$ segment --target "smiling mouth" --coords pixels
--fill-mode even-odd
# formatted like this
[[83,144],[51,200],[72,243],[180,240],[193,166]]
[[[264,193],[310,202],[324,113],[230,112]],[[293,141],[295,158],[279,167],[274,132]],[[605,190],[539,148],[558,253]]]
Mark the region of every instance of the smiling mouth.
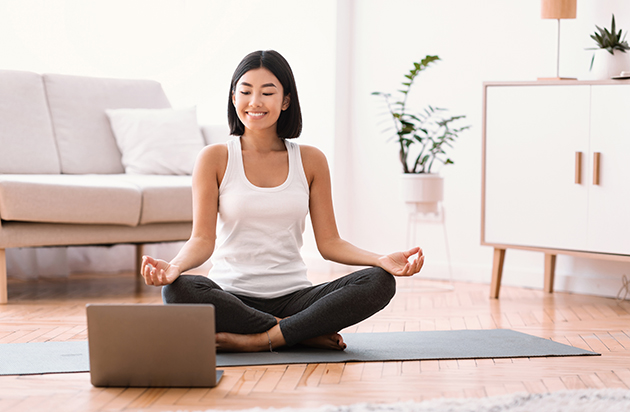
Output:
[[266,116],[266,112],[247,112],[248,115],[255,118],[259,118],[264,116],[265,114]]

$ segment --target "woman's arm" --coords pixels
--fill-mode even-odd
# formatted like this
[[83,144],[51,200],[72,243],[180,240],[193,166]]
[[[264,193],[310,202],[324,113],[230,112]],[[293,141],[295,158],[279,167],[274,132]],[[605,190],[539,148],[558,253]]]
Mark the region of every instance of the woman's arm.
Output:
[[[420,248],[416,247],[406,251],[393,253],[388,255],[381,255],[361,249],[342,239],[339,235],[334,214],[331,189],[330,174],[326,158],[322,152],[315,148],[307,146],[301,146],[303,164],[310,189],[310,195],[309,206],[315,237],[319,252],[325,259],[348,265],[371,266],[381,267],[393,275],[402,276],[409,276],[419,272],[424,262],[424,257]],[[411,262],[407,259],[418,253],[418,258]]]
[[223,178],[227,164],[227,147],[222,144],[206,146],[199,154],[195,164],[192,187],[193,195],[193,226],[191,236],[176,256],[169,262],[144,255],[141,269],[141,273],[145,279],[146,284],[159,286],[171,283],[184,272],[199,266],[209,259],[214,250],[215,244],[218,207],[219,185]]

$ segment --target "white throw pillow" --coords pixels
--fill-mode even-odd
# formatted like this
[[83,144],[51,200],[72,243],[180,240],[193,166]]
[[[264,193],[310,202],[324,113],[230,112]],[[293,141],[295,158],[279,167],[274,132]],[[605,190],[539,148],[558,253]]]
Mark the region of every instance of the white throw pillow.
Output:
[[164,109],[111,109],[105,110],[108,117],[118,146],[122,154],[122,163],[127,174],[188,175],[192,174],[196,156],[204,146],[204,140],[196,118],[196,111],[194,107],[186,110]]

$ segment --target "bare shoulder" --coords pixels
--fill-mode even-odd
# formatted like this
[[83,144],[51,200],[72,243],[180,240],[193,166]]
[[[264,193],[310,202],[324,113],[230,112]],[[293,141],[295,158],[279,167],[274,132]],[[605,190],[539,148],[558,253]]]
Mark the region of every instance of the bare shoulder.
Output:
[[197,164],[205,169],[209,168],[207,167],[213,168],[217,166],[226,165],[228,158],[228,151],[227,144],[223,143],[219,143],[215,144],[209,145],[203,148],[198,155],[197,160]]
[[226,143],[217,143],[205,146],[200,152],[199,157],[209,160],[219,160],[223,158],[227,161],[228,149]]
[[300,145],[300,149],[303,167],[308,181],[310,185],[317,176],[326,177],[329,173],[328,163],[324,153],[319,149],[315,147],[306,145]]
[[228,149],[226,143],[218,143],[206,146],[201,150],[197,157],[194,172],[193,174],[197,176],[207,178],[208,175],[213,174],[216,178],[217,182],[221,183],[228,161]]
[[319,149],[315,147],[306,145],[300,145],[300,150],[303,163],[306,168],[310,165],[321,166],[327,164],[327,160],[325,154]]

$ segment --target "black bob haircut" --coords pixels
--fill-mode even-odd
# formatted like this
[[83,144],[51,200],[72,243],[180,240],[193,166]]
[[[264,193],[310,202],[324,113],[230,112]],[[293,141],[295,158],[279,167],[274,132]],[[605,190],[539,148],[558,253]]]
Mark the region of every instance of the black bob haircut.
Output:
[[231,135],[242,136],[245,131],[244,126],[237,114],[232,101],[232,96],[236,89],[237,84],[241,77],[247,72],[254,69],[265,68],[275,75],[281,84],[283,88],[284,97],[290,94],[290,103],[288,108],[281,112],[277,124],[277,133],[280,138],[296,138],[300,136],[302,129],[302,116],[295,81],[292,70],[284,57],[274,50],[269,50],[265,51],[256,51],[251,53],[244,57],[235,70],[231,82],[228,104],[228,121]]

